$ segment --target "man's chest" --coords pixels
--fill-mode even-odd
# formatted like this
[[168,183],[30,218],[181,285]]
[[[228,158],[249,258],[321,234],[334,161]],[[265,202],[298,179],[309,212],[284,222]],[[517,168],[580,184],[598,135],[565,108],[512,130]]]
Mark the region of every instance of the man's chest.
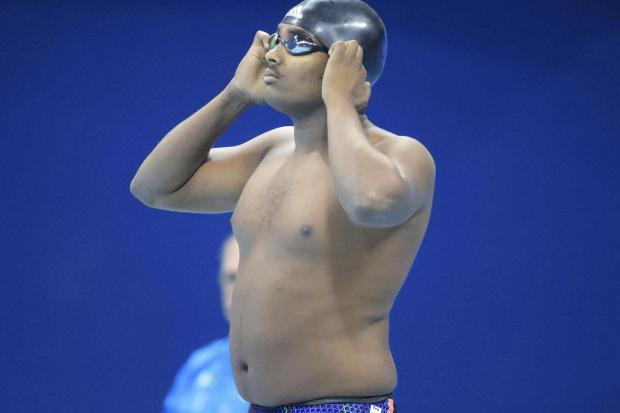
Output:
[[274,160],[259,167],[247,183],[234,210],[232,221],[236,236],[247,241],[258,239],[265,241],[270,240],[285,244],[292,248],[298,247],[304,250],[314,250],[318,252],[325,247],[325,241],[335,230],[340,232],[351,224],[340,204],[332,182],[328,165],[321,159],[307,159],[301,162],[295,159],[288,158],[281,160]]

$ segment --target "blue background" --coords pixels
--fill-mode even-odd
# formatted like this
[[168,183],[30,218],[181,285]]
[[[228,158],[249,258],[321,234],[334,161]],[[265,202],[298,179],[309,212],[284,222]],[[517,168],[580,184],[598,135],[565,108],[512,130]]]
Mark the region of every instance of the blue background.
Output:
[[[391,341],[400,376],[396,396],[401,412],[620,412],[619,256],[620,159],[620,5],[611,1],[438,1],[428,2],[372,2],[388,27],[389,49],[386,70],[374,88],[368,115],[380,127],[421,140],[433,154],[437,168],[435,203],[427,236],[391,316]],[[7,412],[157,412],[176,370],[194,348],[226,334],[216,284],[218,246],[229,229],[228,215],[175,214],[146,208],[129,194],[129,183],[140,163],[167,131],[210,100],[227,84],[258,28],[271,32],[293,2],[238,0],[234,2],[3,2],[0,8],[0,47],[2,231],[0,302],[0,410]],[[255,107],[244,113],[219,141],[219,145],[235,145],[271,128],[289,123],[288,119],[268,107]]]

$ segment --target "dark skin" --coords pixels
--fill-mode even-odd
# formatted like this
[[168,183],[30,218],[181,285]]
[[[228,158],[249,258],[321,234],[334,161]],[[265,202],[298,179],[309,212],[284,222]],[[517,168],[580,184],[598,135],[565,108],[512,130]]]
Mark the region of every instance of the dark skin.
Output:
[[[354,41],[334,43],[329,52],[294,57],[280,45],[268,51],[266,32],[258,32],[252,45],[226,89],[203,108],[172,130],[145,160],[132,183],[132,192],[147,205],[162,209],[210,213],[234,211],[231,221],[240,249],[240,262],[230,315],[231,356],[236,383],[241,395],[251,403],[270,406],[334,397],[361,397],[388,394],[396,387],[397,376],[388,341],[389,314],[426,231],[431,210],[435,176],[434,161],[422,144],[413,138],[395,135],[371,123],[360,111],[367,105],[371,92],[362,63],[363,49]],[[211,148],[220,132],[248,106],[264,102],[289,116],[294,126],[273,129],[237,147]],[[279,25],[280,33],[285,39],[296,26]],[[265,73],[276,73],[277,78],[264,77]]]

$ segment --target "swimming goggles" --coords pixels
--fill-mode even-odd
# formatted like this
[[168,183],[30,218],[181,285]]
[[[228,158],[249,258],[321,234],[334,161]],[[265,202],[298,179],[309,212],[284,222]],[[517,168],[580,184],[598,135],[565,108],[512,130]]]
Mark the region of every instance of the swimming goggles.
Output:
[[319,44],[314,43],[301,35],[295,34],[287,40],[282,39],[276,32],[269,37],[269,50],[274,49],[278,44],[282,44],[291,55],[303,55],[312,53],[317,51],[328,52],[329,49]]

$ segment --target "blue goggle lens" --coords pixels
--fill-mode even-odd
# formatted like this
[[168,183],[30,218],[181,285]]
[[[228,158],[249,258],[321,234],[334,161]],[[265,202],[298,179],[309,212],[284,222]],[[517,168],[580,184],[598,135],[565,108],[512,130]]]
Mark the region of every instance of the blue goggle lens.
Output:
[[269,50],[271,50],[277,46],[278,44],[282,43],[289,53],[296,55],[306,54],[314,52],[314,51],[323,50],[322,46],[317,45],[298,35],[295,35],[288,39],[284,40],[276,33],[271,35],[269,39]]

